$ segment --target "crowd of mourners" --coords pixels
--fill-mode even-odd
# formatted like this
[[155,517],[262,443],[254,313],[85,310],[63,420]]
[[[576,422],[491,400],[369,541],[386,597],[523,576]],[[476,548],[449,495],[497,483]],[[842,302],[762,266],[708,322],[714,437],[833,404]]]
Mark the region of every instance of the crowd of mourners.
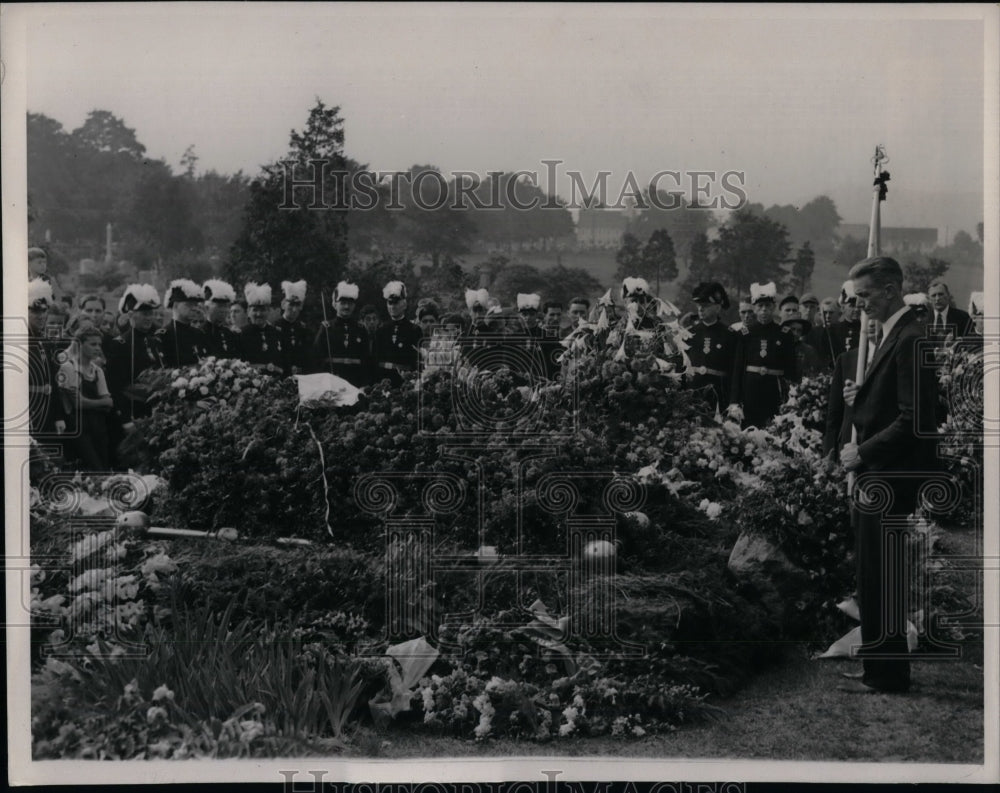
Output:
[[[749,426],[765,427],[787,398],[789,385],[825,372],[832,375],[825,449],[833,457],[850,437],[850,408],[842,394],[855,376],[861,332],[857,299],[848,280],[838,296],[820,300],[813,293],[778,297],[774,284],[751,284],[748,297],[738,302],[739,321],[729,325],[720,319],[731,303],[724,287],[716,282],[700,283],[689,297],[696,310],[685,314],[656,296],[643,278],[626,278],[620,288],[596,297],[577,296],[566,304],[534,294],[518,294],[515,306],[506,308],[485,289],[465,290],[466,313],[444,313],[435,299],[421,298],[411,318],[405,284],[392,280],[382,288],[383,313],[370,303],[358,309],[359,286],[341,280],[333,292],[329,319],[310,329],[300,318],[309,291],[306,281],[282,281],[278,297],[267,284],[247,283],[240,294],[224,280],[173,280],[162,296],[149,284],[129,284],[113,312],[100,294],[56,301],[42,248],[29,249],[29,403],[32,435],[43,444],[58,447],[72,467],[94,471],[113,469],[117,444],[135,429],[135,421],[151,414],[153,400],[139,377],[149,369],[186,367],[207,358],[238,359],[276,376],[329,372],[362,389],[385,380],[398,387],[405,373],[442,362],[434,351],[444,348],[477,369],[506,367],[528,380],[559,381],[577,356],[625,328],[638,337],[653,337],[669,324],[682,328],[680,345],[667,346],[659,363],[689,387],[700,389],[719,411]],[[938,340],[982,336],[983,293],[973,293],[968,312],[955,308],[946,283],[935,280],[926,293],[906,296],[927,326],[927,335]],[[870,319],[866,333],[870,350],[878,346],[880,323]]]

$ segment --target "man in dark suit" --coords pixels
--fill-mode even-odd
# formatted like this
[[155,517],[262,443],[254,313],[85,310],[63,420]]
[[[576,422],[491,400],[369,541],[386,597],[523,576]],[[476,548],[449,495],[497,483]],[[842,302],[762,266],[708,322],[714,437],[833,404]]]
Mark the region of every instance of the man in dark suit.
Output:
[[[844,399],[852,408],[858,443],[846,443],[839,456],[846,469],[860,476],[853,506],[858,533],[857,578],[863,644],[858,653],[865,665],[861,683],[847,690],[903,693],[911,687],[906,633],[905,518],[916,508],[920,486],[928,473],[936,467],[935,428],[936,379],[933,365],[923,365],[918,342],[925,337],[926,328],[902,299],[902,271],[896,260],[882,256],[862,260],[849,272],[860,309],[883,324],[883,339],[873,356],[862,384],[846,383]],[[867,506],[884,494],[889,500],[881,512]]]
[[[856,380],[857,372],[858,346],[838,356],[830,385],[826,426],[824,437],[823,454],[833,459],[838,459],[840,451],[844,445],[850,442],[852,435],[852,410],[850,405],[846,404],[844,397],[844,390],[846,383]],[[882,336],[881,324],[878,320],[868,317],[868,354],[866,359],[869,367]]]
[[947,285],[942,280],[935,280],[929,285],[927,294],[931,309],[928,319],[931,333],[934,337],[942,340],[950,334],[957,339],[968,335],[973,332],[973,323],[969,314],[953,306],[950,292]]

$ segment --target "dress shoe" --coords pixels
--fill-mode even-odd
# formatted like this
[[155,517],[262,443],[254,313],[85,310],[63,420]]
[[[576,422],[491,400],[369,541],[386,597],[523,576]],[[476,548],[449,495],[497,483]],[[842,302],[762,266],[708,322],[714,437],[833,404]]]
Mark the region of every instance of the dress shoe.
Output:
[[857,672],[840,672],[841,677],[845,678],[849,680],[859,680],[863,679],[864,675],[864,671],[859,671]]

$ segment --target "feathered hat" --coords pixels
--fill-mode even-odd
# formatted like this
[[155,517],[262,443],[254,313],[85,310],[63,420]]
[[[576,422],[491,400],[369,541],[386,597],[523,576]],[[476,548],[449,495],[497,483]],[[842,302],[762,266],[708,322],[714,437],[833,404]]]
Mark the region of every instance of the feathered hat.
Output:
[[651,291],[648,282],[643,278],[636,278],[628,277],[623,280],[621,292],[623,300],[632,297],[636,297],[640,295],[651,296]]
[[487,310],[490,294],[487,289],[483,288],[477,290],[467,289],[465,293],[465,301],[468,308],[471,312],[478,304],[483,310]]
[[537,311],[539,308],[541,300],[539,295],[535,293],[517,293],[517,308],[519,311],[527,309],[533,309]]
[[284,299],[291,303],[303,303],[305,299],[307,290],[307,283],[304,279],[295,282],[285,281],[281,281],[281,288],[284,295]]
[[968,307],[968,313],[971,315],[979,315],[984,314],[985,305],[984,292],[971,292]]
[[724,309],[728,309],[730,304],[725,290],[719,282],[702,282],[695,287],[692,294],[692,300],[697,303],[713,303],[719,305]]
[[54,301],[54,297],[51,284],[43,278],[33,278],[28,285],[28,300],[29,308],[40,311],[48,309]]
[[401,281],[395,280],[387,283],[384,287],[382,293],[384,299],[388,300],[394,298],[405,299],[407,296],[405,285]]
[[126,289],[118,305],[119,313],[126,314],[136,310],[145,309],[155,309],[160,307],[160,299],[155,287],[149,284],[131,284]]
[[163,303],[168,310],[178,303],[183,302],[201,302],[204,298],[204,294],[202,288],[192,281],[188,279],[177,279],[171,282],[164,295]]
[[752,283],[750,287],[750,300],[751,304],[755,304],[763,300],[769,300],[774,301],[776,297],[776,287],[773,281],[764,284]]
[[258,284],[254,282],[248,282],[244,289],[244,295],[248,306],[265,306],[270,307],[272,303],[272,291],[270,285],[266,284]]
[[926,306],[929,302],[927,295],[924,293],[911,293],[903,296],[904,305],[913,306]]
[[856,293],[855,295],[853,280],[848,280],[843,283],[841,290],[839,301],[842,305],[852,301],[856,301]]
[[346,299],[357,300],[359,292],[358,285],[344,281],[340,281],[335,288],[333,298],[334,303],[342,299]]
[[210,279],[203,284],[203,296],[204,300],[220,303],[227,302],[234,302],[237,300],[235,291],[231,285],[224,281],[216,279]]

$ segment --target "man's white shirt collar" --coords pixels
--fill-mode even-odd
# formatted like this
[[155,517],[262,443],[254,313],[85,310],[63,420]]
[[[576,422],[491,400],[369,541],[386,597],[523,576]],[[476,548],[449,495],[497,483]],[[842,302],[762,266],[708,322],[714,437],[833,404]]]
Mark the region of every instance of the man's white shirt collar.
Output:
[[882,340],[884,341],[888,336],[900,318],[909,310],[909,306],[905,305],[892,315],[883,323],[882,330]]

